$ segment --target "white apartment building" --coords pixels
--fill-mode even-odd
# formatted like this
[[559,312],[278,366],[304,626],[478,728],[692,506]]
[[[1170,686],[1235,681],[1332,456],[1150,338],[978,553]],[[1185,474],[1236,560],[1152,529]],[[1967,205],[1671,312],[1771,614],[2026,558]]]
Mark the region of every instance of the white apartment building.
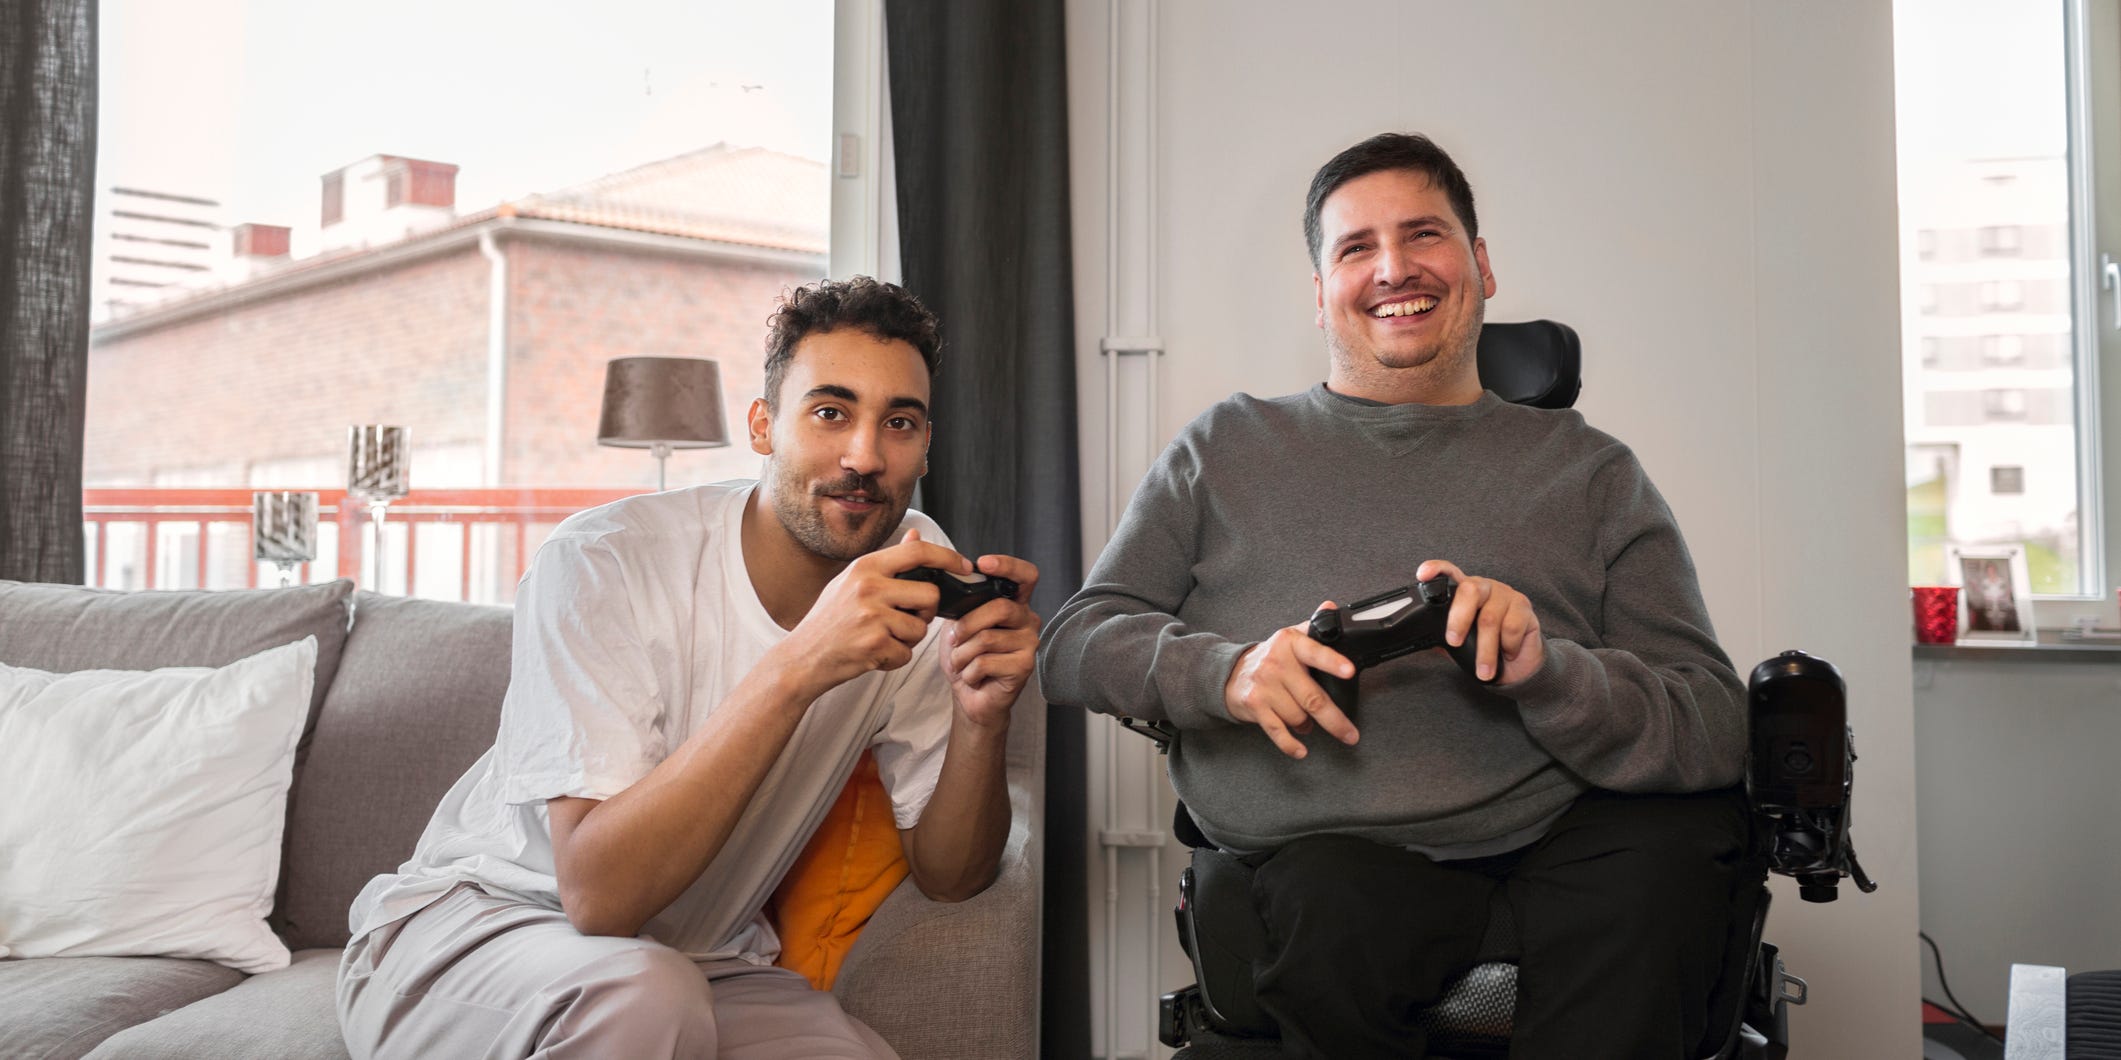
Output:
[[2064,157],[1977,159],[1936,173],[1931,184],[1903,198],[1903,226],[1913,237],[1902,258],[1911,298],[1904,314],[1903,343],[1908,487],[1943,479],[1945,535],[1958,543],[2030,541],[2075,555],[2077,494],[2068,176]]
[[95,251],[99,267],[95,270],[92,315],[99,323],[126,309],[158,301],[175,289],[196,285],[211,277],[228,252],[225,220],[221,203],[215,199],[127,185],[103,187],[98,213]]

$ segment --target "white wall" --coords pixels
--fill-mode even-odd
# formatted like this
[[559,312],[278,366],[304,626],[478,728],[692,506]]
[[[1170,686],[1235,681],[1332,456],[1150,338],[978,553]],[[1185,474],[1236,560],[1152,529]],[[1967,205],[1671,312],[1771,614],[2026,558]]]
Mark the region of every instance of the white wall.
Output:
[[[1143,171],[1153,171],[1160,210],[1121,212],[1121,330],[1152,322],[1165,342],[1151,438],[1122,432],[1118,492],[1130,491],[1143,458],[1187,420],[1233,390],[1285,394],[1319,381],[1325,369],[1299,221],[1307,178],[1332,153],[1379,130],[1423,130],[1451,150],[1472,179],[1500,288],[1489,319],[1553,318],[1573,324],[1586,339],[1585,415],[1633,444],[1680,516],[1723,642],[1742,667],[1789,646],[1830,657],[1848,678],[1859,745],[1857,840],[1881,892],[1812,907],[1781,888],[1769,931],[1814,994],[1792,1029],[1805,1056],[1884,1056],[1917,1054],[1916,863],[1902,485],[1890,6],[1885,0],[1469,5],[1362,0],[1313,3],[1123,0],[1122,78],[1120,201],[1138,203]],[[1106,536],[1106,381],[1097,341],[1107,333],[1107,2],[1070,0],[1068,29],[1087,541],[1093,555]],[[1146,381],[1133,361],[1121,371],[1121,422],[1135,424]],[[1162,989],[1187,981],[1165,914]],[[1153,247],[1154,303],[1145,300],[1142,247]],[[1138,1053],[1143,1037],[1124,1016],[1121,1053]],[[1093,879],[1093,926],[1102,931],[1102,887]],[[1121,884],[1130,899],[1144,886],[1132,868]]]
[[[2030,659],[2003,656],[1916,661],[1923,927],[1940,946],[1953,994],[1984,1022],[2003,1023],[2007,1010],[2009,966],[2013,963],[2057,965],[2075,972],[2121,967],[2121,907],[2114,899],[2121,874],[2121,828],[2111,793],[2115,750],[2121,743],[2121,671],[2114,658]],[[1924,963],[1925,997],[1945,998],[1932,967]]]

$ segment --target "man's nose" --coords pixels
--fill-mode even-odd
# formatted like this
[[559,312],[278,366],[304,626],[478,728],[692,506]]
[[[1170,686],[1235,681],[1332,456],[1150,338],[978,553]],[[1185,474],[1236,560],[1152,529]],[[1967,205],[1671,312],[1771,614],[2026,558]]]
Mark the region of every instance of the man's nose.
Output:
[[1375,283],[1381,287],[1396,288],[1414,277],[1419,272],[1419,265],[1414,256],[1403,247],[1396,244],[1386,244],[1375,257],[1376,267]]
[[840,462],[844,469],[862,475],[876,474],[883,469],[883,448],[875,430],[856,430],[851,433]]

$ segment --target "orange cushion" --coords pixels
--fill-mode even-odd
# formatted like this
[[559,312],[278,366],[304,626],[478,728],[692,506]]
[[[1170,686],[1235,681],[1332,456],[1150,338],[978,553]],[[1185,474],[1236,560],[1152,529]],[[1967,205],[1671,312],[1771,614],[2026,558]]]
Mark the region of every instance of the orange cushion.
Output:
[[802,974],[819,990],[830,990],[846,955],[868,920],[909,872],[889,801],[872,754],[864,751],[841,794],[773,895],[768,911],[782,942],[782,952],[776,964]]

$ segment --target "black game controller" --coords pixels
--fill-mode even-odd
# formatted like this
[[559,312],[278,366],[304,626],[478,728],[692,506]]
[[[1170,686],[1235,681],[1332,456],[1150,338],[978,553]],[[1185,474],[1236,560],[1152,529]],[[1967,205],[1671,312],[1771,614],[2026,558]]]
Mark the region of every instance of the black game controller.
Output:
[[961,618],[986,602],[998,598],[1016,599],[1020,587],[1013,580],[979,574],[962,574],[924,566],[899,573],[894,577],[936,585],[941,594],[936,616],[953,620]]
[[[1417,585],[1418,593],[1405,587],[1362,600],[1341,609],[1320,608],[1311,618],[1308,631],[1310,638],[1339,652],[1356,666],[1356,677],[1346,679],[1312,668],[1309,674],[1344,713],[1353,713],[1361,671],[1382,662],[1425,649],[1443,647],[1467,674],[1477,677],[1477,627],[1469,628],[1464,643],[1452,648],[1445,640],[1445,625],[1455,593],[1455,582],[1449,575],[1440,575]],[[1481,683],[1494,684],[1494,677]]]

